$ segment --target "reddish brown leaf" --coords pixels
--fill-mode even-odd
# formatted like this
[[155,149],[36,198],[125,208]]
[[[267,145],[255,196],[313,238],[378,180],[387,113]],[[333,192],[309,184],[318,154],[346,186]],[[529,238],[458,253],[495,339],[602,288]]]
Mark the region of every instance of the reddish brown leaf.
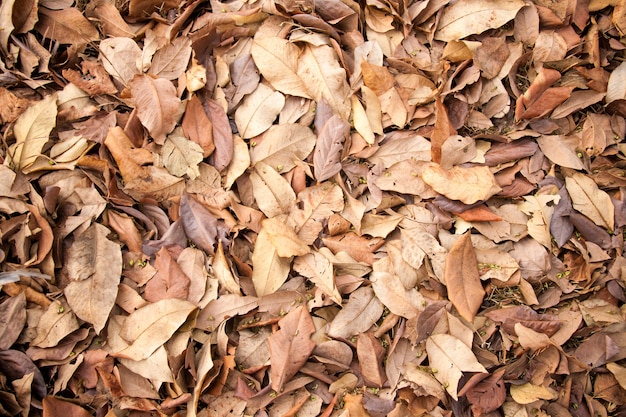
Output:
[[206,113],[200,101],[197,96],[193,96],[188,102],[186,110],[182,120],[182,125],[185,135],[191,140],[201,146],[205,158],[212,154],[215,148],[215,144],[213,142],[213,125]]
[[151,302],[155,302],[167,298],[176,298],[186,300],[189,295],[190,280],[165,248],[162,248],[157,252],[154,266],[158,272],[146,283],[144,295],[145,299]]
[[66,401],[50,396],[46,396],[43,400],[43,417],[56,417],[60,416],[73,417],[88,417],[92,414],[85,409],[71,402]]
[[448,292],[448,298],[455,307],[461,316],[470,322],[472,322],[483,300],[485,293],[481,283],[476,256],[471,240],[471,234],[468,232],[461,236],[454,244],[450,250],[446,259],[444,276],[446,285]]
[[268,342],[271,355],[271,368],[270,372],[272,389],[278,392],[281,391],[285,383],[289,381],[299,370],[304,364],[315,347],[315,343],[311,339],[311,334],[315,332],[315,326],[311,317],[306,307],[299,307],[292,311],[279,321],[280,330],[268,338]]
[[520,323],[526,327],[531,329],[551,336],[558,331],[562,324],[558,317],[546,314],[539,314],[527,306],[523,305],[493,310],[485,314],[485,315],[495,322],[502,323],[502,327],[507,333],[515,335],[514,327],[516,323]]
[[382,364],[384,357],[385,351],[381,344],[381,341],[374,336],[373,332],[360,333],[357,342],[357,355],[359,360],[360,370],[368,386],[372,385],[381,388],[387,379]]

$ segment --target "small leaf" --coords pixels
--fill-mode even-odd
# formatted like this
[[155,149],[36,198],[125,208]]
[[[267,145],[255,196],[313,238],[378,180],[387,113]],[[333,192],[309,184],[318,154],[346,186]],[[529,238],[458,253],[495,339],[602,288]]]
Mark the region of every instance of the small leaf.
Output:
[[272,389],[277,392],[281,391],[285,383],[289,381],[300,369],[306,362],[316,345],[311,339],[311,335],[316,329],[312,319],[306,307],[300,306],[289,313],[278,322],[280,330],[269,337],[268,342],[271,355],[270,360],[271,366],[270,370],[271,384]]
[[476,255],[471,241],[470,232],[467,232],[457,240],[449,251],[445,266],[445,282],[448,292],[448,297],[461,316],[471,323],[482,303],[485,292],[481,284]]
[[119,281],[122,270],[122,254],[119,245],[111,241],[107,237],[111,230],[95,222],[76,239],[68,252],[65,268],[71,281],[63,290],[70,306],[79,318],[93,324],[95,330],[98,335],[104,327],[117,297]]
[[435,372],[435,378],[443,384],[446,390],[453,399],[457,400],[458,383],[464,372],[487,372],[485,368],[479,363],[471,349],[456,337],[446,334],[436,334],[429,337],[426,341],[426,348],[428,355],[430,367]]

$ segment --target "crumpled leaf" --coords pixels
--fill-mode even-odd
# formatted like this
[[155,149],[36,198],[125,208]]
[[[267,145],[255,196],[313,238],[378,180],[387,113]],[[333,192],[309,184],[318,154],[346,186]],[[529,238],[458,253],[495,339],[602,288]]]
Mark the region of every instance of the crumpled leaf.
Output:
[[170,339],[196,308],[195,305],[185,300],[170,298],[146,305],[131,313],[124,322],[119,334],[123,339],[130,343],[128,347],[112,354],[116,357],[131,359],[137,361],[147,358],[166,342]]
[[505,3],[494,0],[468,0],[461,3],[457,2],[452,5],[445,8],[439,21],[435,35],[435,39],[443,41],[449,41],[461,39],[470,35],[481,33],[489,29],[498,28],[514,18],[519,10],[526,5],[522,0],[509,1]]
[[481,372],[486,373],[487,371],[478,361],[470,348],[457,338],[448,334],[436,334],[429,337],[426,341],[426,350],[428,354],[429,362],[431,369],[436,369],[435,378],[443,384],[445,389],[455,401],[458,397],[457,393],[459,381],[464,372]]
[[449,251],[445,266],[445,283],[448,290],[448,297],[461,316],[470,322],[472,322],[482,302],[485,292],[482,286],[478,270],[478,264],[476,256],[469,232],[467,232],[457,240]]
[[68,252],[65,266],[70,282],[64,289],[64,293],[70,306],[79,318],[93,324],[95,331],[99,334],[104,327],[117,297],[119,281],[122,270],[122,253],[119,245],[106,238],[111,233],[109,229],[98,223],[94,223],[75,240]]
[[16,141],[11,147],[8,157],[8,161],[14,165],[16,169],[22,170],[31,166],[40,155],[44,146],[49,141],[49,136],[52,130],[56,126],[57,108],[57,94],[52,94],[47,96],[42,100],[31,106],[18,118],[13,128]]
[[144,298],[150,302],[156,302],[168,298],[175,298],[184,300],[188,299],[190,287],[190,279],[183,271],[176,261],[172,257],[166,248],[162,247],[156,255],[154,266],[157,271],[155,275],[146,283],[145,287]]
[[436,191],[444,196],[454,200],[459,200],[466,204],[473,204],[479,201],[483,201],[498,193],[501,189],[488,167],[484,166],[478,166],[466,168],[459,166],[455,166],[449,169],[445,169],[439,165],[433,164],[425,169],[422,174],[422,179]]
[[271,367],[270,372],[271,383],[272,389],[278,392],[282,391],[283,385],[294,376],[306,362],[315,347],[315,343],[311,339],[311,334],[315,332],[315,326],[307,308],[300,306],[290,312],[278,322],[280,330],[269,337],[268,342],[271,355],[270,360]]

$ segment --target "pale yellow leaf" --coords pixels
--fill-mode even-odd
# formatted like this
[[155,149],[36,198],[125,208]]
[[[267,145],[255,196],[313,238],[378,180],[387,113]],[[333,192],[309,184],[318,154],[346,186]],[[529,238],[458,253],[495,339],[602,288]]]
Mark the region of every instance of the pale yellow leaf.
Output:
[[235,113],[235,122],[238,128],[239,134],[245,139],[254,137],[266,131],[273,123],[285,105],[285,98],[279,91],[275,91],[265,84],[259,84],[255,91],[245,97],[242,104],[238,107]]
[[292,227],[286,224],[284,216],[266,219],[262,223],[262,227],[267,234],[270,241],[274,247],[278,256],[285,258],[296,256],[302,256],[308,254],[310,250],[308,245],[300,239]]
[[429,337],[426,341],[426,350],[428,354],[429,363],[436,379],[441,382],[446,390],[452,398],[457,399],[458,383],[464,372],[477,372],[486,373],[487,371],[478,361],[472,350],[459,339],[448,334],[436,334]]
[[27,108],[25,112],[20,115],[13,128],[14,133],[16,140],[16,144],[12,145],[7,156],[7,162],[15,166],[16,169],[23,169],[33,164],[42,151],[44,145],[48,142],[51,131],[56,126],[57,106],[57,94],[52,94],[47,96],[42,100]]
[[487,200],[501,190],[494,176],[488,167],[484,166],[465,167],[455,166],[449,169],[445,169],[438,165],[434,164],[424,170],[422,174],[422,179],[436,191],[448,198],[454,200],[459,200],[466,204],[473,204],[479,201]]
[[251,257],[253,270],[252,273],[252,281],[258,297],[274,293],[286,280],[290,270],[291,262],[291,258],[284,258],[279,256],[275,247],[272,243],[269,234],[263,227],[259,233],[256,239],[254,250]]
[[363,106],[356,95],[351,95],[352,113],[352,119],[354,126],[356,130],[363,138],[370,145],[374,144],[375,140],[375,136],[372,127],[371,127],[365,110]]
[[510,392],[512,399],[519,404],[529,404],[539,400],[551,400],[556,397],[556,393],[553,391],[543,386],[534,385],[530,383],[525,383],[521,385],[511,385]]
[[599,189],[594,180],[584,174],[576,172],[565,178],[566,186],[568,192],[572,200],[573,208],[586,216],[597,225],[610,231],[614,231],[614,206],[609,195],[605,192]]
[[439,21],[435,35],[435,39],[443,41],[447,41],[458,40],[474,34],[479,34],[489,29],[494,29],[500,27],[515,17],[517,13],[526,3],[522,0],[513,0],[504,2],[496,0],[465,0],[453,4],[445,8]]

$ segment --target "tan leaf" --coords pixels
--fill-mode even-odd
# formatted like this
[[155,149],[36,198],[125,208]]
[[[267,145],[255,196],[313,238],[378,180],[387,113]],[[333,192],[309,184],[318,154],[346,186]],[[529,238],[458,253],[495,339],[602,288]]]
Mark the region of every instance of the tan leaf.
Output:
[[246,170],[250,165],[250,157],[248,147],[245,141],[240,137],[234,134],[233,139],[233,156],[231,161],[227,168],[224,178],[224,187],[229,190],[235,182]]
[[297,257],[294,262],[293,269],[313,282],[316,286],[336,303],[341,306],[341,296],[335,284],[333,266],[327,258],[318,252],[316,251]]
[[306,44],[302,53],[298,58],[298,73],[303,80],[306,80],[305,87],[311,98],[319,102],[323,99],[327,101],[333,112],[345,120],[350,116],[351,104],[348,98],[350,94],[350,90],[346,78],[346,73],[340,64],[334,49],[327,45],[315,46]]
[[609,77],[605,101],[608,104],[614,101],[618,100],[622,100],[626,99],[626,63],[622,62],[619,66],[612,71]]
[[425,169],[422,175],[422,179],[436,191],[441,194],[453,200],[459,200],[466,204],[473,204],[477,202],[486,200],[497,193],[501,190],[495,178],[488,167],[484,166],[465,167],[455,166],[450,169],[445,169],[439,165],[433,164]]
[[568,48],[567,41],[555,31],[542,30],[536,38],[533,53],[533,60],[537,62],[544,62],[557,61],[563,59],[565,56]]
[[181,102],[176,92],[174,85],[168,80],[160,78],[156,79],[148,75],[137,75],[131,80],[129,84],[131,95],[137,111],[137,115],[157,144],[163,145],[167,134],[173,130],[181,113]]
[[[245,139],[257,136],[264,132],[270,128],[285,105],[285,97],[279,91],[275,91],[271,88],[264,84],[259,84],[255,90],[244,98],[243,103],[239,106],[235,112],[235,122],[238,128],[239,134]],[[257,149],[253,147],[253,152]]]
[[529,234],[540,243],[550,249],[552,246],[552,237],[550,233],[550,224],[554,210],[554,205],[558,204],[559,199],[559,195],[538,195],[534,196],[524,196],[525,202],[518,204],[519,210],[528,215],[531,216],[527,224]]
[[75,314],[68,305],[59,301],[53,301],[48,307],[39,320],[35,328],[36,334],[30,345],[42,348],[48,348],[56,346],[64,338],[79,328],[79,324]]
[[135,75],[140,74],[142,55],[142,51],[133,39],[125,37],[113,37],[101,41],[99,46],[100,56],[100,60],[105,69],[111,76],[119,81],[124,85],[128,85]]
[[578,170],[586,169],[583,162],[578,156],[577,153],[578,146],[579,148],[580,139],[574,136],[548,135],[544,135],[536,139],[541,150],[550,161],[561,166]]
[[286,280],[290,270],[291,262],[291,258],[285,258],[278,255],[276,247],[273,245],[268,231],[263,227],[256,238],[255,247],[252,256],[252,264],[253,268],[252,275],[252,281],[256,291],[256,295],[260,297],[265,295],[274,293]]
[[543,386],[534,385],[530,383],[526,383],[521,385],[511,385],[510,392],[512,399],[519,404],[529,404],[539,400],[551,400],[555,398],[557,394],[553,391]]
[[386,238],[398,225],[404,217],[404,216],[393,212],[387,215],[370,214],[370,213],[365,214],[362,220],[362,224],[361,233],[375,237]]
[[351,96],[352,116],[353,123],[356,130],[363,138],[370,145],[374,144],[375,140],[375,136],[372,127],[371,127],[368,119],[367,114],[363,106],[356,95]]
[[374,261],[374,252],[384,244],[384,240],[379,238],[368,238],[364,236],[360,236],[353,232],[349,232],[341,235],[326,237],[322,238],[325,245],[335,253],[342,251],[346,252],[357,261],[371,265]]
[[297,162],[305,159],[310,154],[314,147],[316,142],[316,138],[312,131],[307,127],[299,124],[281,124],[270,127],[264,135],[262,141],[250,150],[250,155],[252,166],[261,161],[280,172],[286,172],[295,167]]
[[190,280],[166,248],[162,247],[156,254],[155,259],[154,266],[157,272],[145,285],[144,298],[150,302],[156,302],[168,298],[174,298],[183,300],[187,300],[189,294]]
[[106,1],[100,1],[93,3],[89,3],[86,8],[86,13],[87,17],[96,17],[104,34],[109,38],[114,37],[132,37],[134,34],[113,3]]
[[573,173],[573,175],[565,178],[566,186],[568,192],[572,200],[573,208],[586,216],[590,219],[597,225],[610,231],[614,231],[614,206],[609,195],[605,192],[599,189],[596,183],[589,177],[580,173]]
[[161,152],[161,156],[163,165],[173,176],[180,177],[187,175],[190,179],[194,179],[200,175],[199,166],[203,159],[203,149],[196,143],[183,136],[181,131],[177,129],[165,139]]
[[275,168],[268,165],[263,162],[258,162],[255,166],[253,171],[250,175],[250,179],[253,186],[253,193],[260,210],[269,218],[282,214],[288,213],[295,202],[296,197],[295,193],[287,181],[277,172]]
[[431,157],[431,143],[423,137],[418,135],[412,135],[410,136],[398,138],[386,142],[368,159],[374,164],[382,163],[384,167],[390,167],[395,164],[409,159],[413,159],[417,161],[430,161]]
[[51,131],[56,126],[57,106],[57,94],[52,94],[28,108],[17,120],[13,128],[16,141],[11,147],[7,156],[8,161],[13,164],[16,168],[22,170],[32,165],[41,154],[44,145],[48,142]]
[[384,306],[375,295],[373,290],[369,287],[363,287],[353,292],[350,296],[348,301],[343,308],[331,322],[327,332],[329,336],[335,338],[342,338],[346,339],[352,336],[365,332],[379,319],[383,312]]
[[41,34],[62,44],[82,45],[99,40],[99,33],[92,23],[88,21],[78,8],[71,7],[60,10],[52,10],[45,8],[39,8],[39,20],[35,27]]
[[303,80],[299,75],[298,70],[298,57],[300,53],[298,46],[284,39],[276,37],[268,37],[254,40],[250,51],[256,65],[263,76],[275,89],[283,93],[306,98],[312,98],[309,93]]
[[381,388],[387,379],[382,365],[385,357],[385,350],[381,344],[381,341],[376,338],[372,331],[359,334],[357,341],[357,354],[359,361],[360,370],[368,386],[372,385]]
[[196,328],[210,331],[214,331],[225,321],[231,318],[239,315],[243,315],[258,307],[259,303],[257,297],[251,296],[243,296],[236,294],[223,294],[218,298],[210,302],[199,314],[196,323]]
[[125,321],[120,331],[119,335],[131,345],[114,353],[114,357],[127,358],[137,361],[145,359],[151,355],[173,335],[187,319],[190,314],[195,310],[196,306],[185,300],[171,298],[162,300],[145,306],[131,313]]
[[198,408],[198,402],[203,390],[208,383],[209,373],[214,368],[214,363],[212,358],[211,347],[211,343],[206,343],[195,355],[196,380],[192,395],[192,399],[188,402],[187,406],[192,410],[188,415],[195,416]]
[[220,284],[220,286],[232,294],[240,294],[240,286],[232,272],[224,253],[222,242],[219,239],[218,245],[212,265],[214,275]]
[[615,376],[615,378],[619,384],[622,388],[622,389],[626,389],[626,368],[623,367],[619,365],[614,362],[611,362],[606,364],[606,368]]
[[341,159],[345,144],[350,135],[350,124],[337,115],[333,115],[324,123],[323,127],[317,129],[319,133],[316,141],[313,162],[315,177],[318,183],[325,181],[341,171],[342,167],[341,163]]
[[504,3],[496,0],[468,0],[461,3],[455,3],[451,6],[446,7],[442,14],[435,32],[435,39],[443,41],[447,41],[458,40],[470,35],[481,33],[489,29],[493,29],[498,28],[514,18],[519,10],[526,5],[522,0],[509,1]]
[[414,288],[409,289],[405,288],[397,275],[388,271],[390,261],[388,257],[375,262],[373,266],[374,271],[370,275],[370,280],[372,283],[372,287],[378,299],[394,314],[410,319],[417,317],[419,313],[423,310],[425,304],[425,300],[421,294]]
[[268,342],[271,355],[270,360],[271,366],[270,371],[271,385],[273,390],[280,393],[285,383],[295,375],[306,362],[315,347],[315,343],[311,339],[311,335],[316,329],[307,307],[301,306],[290,312],[278,322],[280,330],[269,337]]
[[187,68],[192,51],[190,38],[182,36],[175,39],[170,43],[161,48],[159,48],[153,56],[151,65],[148,71],[149,74],[152,74],[159,78],[163,78],[169,80],[176,80],[184,73]]
[[446,390],[452,398],[457,399],[458,383],[464,372],[480,372],[487,373],[486,369],[479,363],[471,349],[456,337],[446,334],[436,334],[429,337],[426,341],[426,350],[428,354],[429,362],[430,366],[433,370],[436,379],[441,382]]
[[285,223],[284,219],[277,217],[267,219],[262,222],[262,227],[267,234],[269,239],[274,247],[278,256],[285,258],[296,256],[302,256],[308,254],[310,250],[307,244],[300,239],[292,227]]
[[445,282],[448,292],[448,297],[461,316],[470,322],[472,322],[483,300],[485,293],[480,280],[476,255],[471,241],[470,232],[467,232],[457,240],[449,251],[445,266]]
[[122,272],[122,254],[119,245],[109,240],[106,236],[111,233],[109,229],[95,222],[75,240],[68,252],[65,266],[70,282],[63,290],[70,306],[79,318],[93,324],[95,330],[98,335],[104,327],[117,298],[119,280]]

